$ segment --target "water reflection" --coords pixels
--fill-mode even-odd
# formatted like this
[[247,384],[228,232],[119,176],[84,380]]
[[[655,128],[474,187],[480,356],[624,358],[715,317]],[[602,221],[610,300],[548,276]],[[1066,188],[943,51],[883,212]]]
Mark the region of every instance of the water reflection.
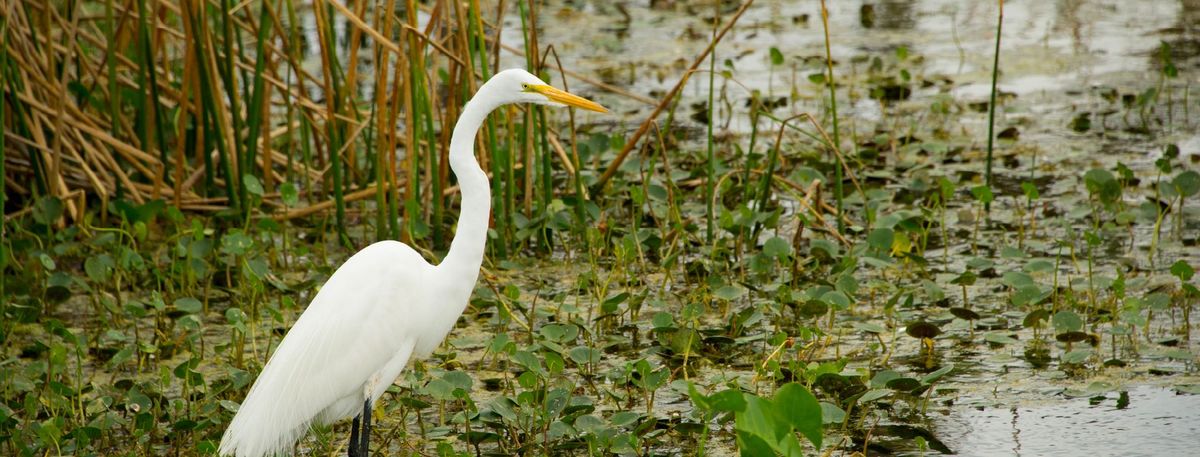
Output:
[[[1008,2],[1005,7],[1005,26],[1002,62],[1006,76],[1001,82],[1005,90],[1021,93],[1090,85],[1103,75],[1144,71],[1160,64],[1156,52],[1160,42],[1167,42],[1176,61],[1193,60],[1200,52],[1196,31],[1200,18],[1200,0],[1158,1],[1060,0],[1053,2]],[[623,67],[622,74],[670,75],[675,61],[698,54],[707,43],[711,30],[712,7],[688,2],[661,0],[610,3],[581,0],[551,0],[540,6],[539,43],[556,46],[566,66],[587,74],[611,73],[612,67]],[[833,53],[842,71],[853,72],[846,61],[903,46],[923,59],[922,71],[932,74],[968,76],[971,81],[984,81],[990,70],[990,56],[994,45],[996,6],[994,2],[876,0],[828,2]],[[824,38],[819,19],[819,1],[770,0],[757,2],[742,20],[743,24],[717,51],[719,58],[738,71],[739,80],[750,87],[786,86],[792,83],[769,65],[768,49],[779,48],[792,68],[815,66],[811,58],[823,55]],[[314,15],[310,7],[297,11],[306,73],[321,75],[320,43]],[[524,41],[519,11],[508,3],[501,27],[502,42],[513,44]],[[346,57],[353,26],[341,14],[331,14],[338,55]],[[675,78],[638,78],[630,89],[643,94],[669,89]],[[524,66],[524,57],[502,52],[503,66]],[[360,79],[373,76],[368,59],[360,58]],[[955,90],[961,95],[976,96],[981,89],[968,84]],[[739,2],[722,1],[721,14],[729,15]],[[485,17],[495,17],[496,4],[483,4]],[[359,84],[363,97],[369,97],[374,84]],[[694,85],[700,93],[707,78],[698,78]],[[429,17],[421,12],[419,28],[424,29]],[[363,47],[370,46],[370,40],[361,33]]]
[[[1177,23],[1172,27],[1162,31],[1165,36],[1164,41],[1170,48],[1172,59],[1178,63],[1192,60],[1200,54],[1200,4],[1200,0],[1180,0],[1181,8]],[[1198,68],[1197,61],[1185,68]]]
[[1200,444],[1200,396],[1178,394],[1171,390],[1157,387],[1141,386],[1124,391],[1100,392],[1090,398],[1079,398],[1033,405],[1010,407],[961,408],[948,417],[938,420],[940,438],[961,455],[978,456],[1011,456],[1078,455],[1089,453],[1104,455],[1192,455]]

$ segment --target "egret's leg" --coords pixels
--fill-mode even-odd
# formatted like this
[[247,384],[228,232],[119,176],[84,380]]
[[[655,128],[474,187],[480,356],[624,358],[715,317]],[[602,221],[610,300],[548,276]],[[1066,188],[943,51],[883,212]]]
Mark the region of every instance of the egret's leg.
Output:
[[361,439],[359,449],[361,453],[361,457],[369,457],[369,444],[371,425],[371,399],[364,400],[364,410],[362,414],[362,427],[360,439]]
[[353,417],[351,434],[348,447],[348,457],[360,457],[358,452],[360,416]]

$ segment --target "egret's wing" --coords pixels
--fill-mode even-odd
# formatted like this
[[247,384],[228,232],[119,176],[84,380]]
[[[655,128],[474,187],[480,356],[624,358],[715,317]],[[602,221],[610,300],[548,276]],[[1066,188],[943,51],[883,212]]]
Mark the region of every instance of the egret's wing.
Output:
[[[408,246],[395,241],[376,243],[358,252],[335,271],[279,345],[250,390],[222,439],[220,454],[242,457],[258,457],[288,451],[320,414],[323,419],[334,420],[353,415],[362,405],[364,385],[400,352],[405,362],[414,345],[412,327],[414,319],[409,312],[422,297],[421,285],[433,268]],[[391,384],[393,378],[380,381]]]

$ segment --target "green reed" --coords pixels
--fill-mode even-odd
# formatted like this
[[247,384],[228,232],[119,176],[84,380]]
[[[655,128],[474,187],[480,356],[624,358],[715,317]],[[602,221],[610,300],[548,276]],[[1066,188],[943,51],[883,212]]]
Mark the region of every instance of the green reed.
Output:
[[[715,213],[716,169],[717,160],[713,135],[713,125],[716,120],[716,108],[714,104],[715,80],[715,65],[717,58],[717,51],[714,45],[709,57],[710,65],[708,77],[707,112],[706,153],[707,151],[705,174],[706,178],[705,182],[706,232],[705,242],[709,245],[713,243],[715,220],[717,216]],[[714,3],[715,11],[712,27],[712,41],[716,42],[719,20],[719,3]]]
[[[988,108],[988,132],[986,158],[985,183],[990,187],[992,186],[993,178],[992,170],[993,166],[993,145],[995,137],[994,130],[994,121],[996,105],[997,85],[1003,18],[1003,0],[999,0],[999,6],[997,20],[994,52],[993,67],[991,77],[990,100]],[[990,202],[985,208],[990,211]]]
[[[8,128],[5,115],[6,110],[3,105],[4,94],[8,92],[8,21],[6,17],[0,17],[0,151],[7,151],[6,144],[6,135],[3,131]],[[8,255],[0,259],[0,297],[6,297],[6,277],[3,273],[5,267],[8,263]],[[0,219],[0,249],[7,250],[7,224]],[[5,172],[5,160],[0,156],[0,189],[7,189],[7,176]],[[0,213],[6,208],[7,192],[0,192]],[[0,316],[5,316],[8,300],[0,300]]]
[[[834,76],[828,20],[828,11],[825,4],[825,0],[821,0],[821,16],[824,34],[824,41],[826,57],[827,77],[826,83],[829,89],[830,99],[830,112],[832,125],[833,145],[830,145],[832,154],[838,154],[836,149],[840,148],[840,133],[837,109],[836,86]],[[837,163],[841,160],[835,156],[834,161],[835,174],[834,183],[834,194],[838,216],[837,220],[838,232],[845,232],[844,211],[844,190],[843,186],[844,176],[843,166]]]
[[[255,52],[255,59],[254,74],[252,84],[253,90],[247,110],[247,133],[245,159],[241,169],[241,173],[253,176],[255,168],[255,159],[262,126],[265,122],[269,129],[270,122],[263,118],[270,114],[267,108],[265,78],[266,66],[269,55],[266,48],[270,38],[270,33],[274,27],[271,11],[271,2],[263,2],[260,12]],[[266,145],[266,150],[262,159],[267,164],[272,163],[269,155],[270,145]],[[270,179],[269,169],[261,177]],[[247,213],[251,208],[245,208]]]

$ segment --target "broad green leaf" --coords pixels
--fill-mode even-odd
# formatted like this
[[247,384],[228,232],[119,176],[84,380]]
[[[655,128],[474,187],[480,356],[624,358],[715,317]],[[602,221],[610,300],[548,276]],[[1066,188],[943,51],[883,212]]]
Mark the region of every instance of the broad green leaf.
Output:
[[427,383],[423,390],[423,391],[437,400],[446,401],[454,399],[453,393],[454,389],[454,386],[448,382],[442,379],[433,379]]
[[[778,446],[779,436],[787,431],[787,425],[778,422],[773,411],[773,405],[770,401],[754,395],[745,395],[746,404],[743,411],[735,415],[735,427],[739,432],[739,438],[743,432],[757,438],[765,442],[770,450]],[[758,455],[772,455],[768,453]],[[743,455],[745,455],[745,449],[743,449]]]
[[192,314],[196,314],[201,312],[203,308],[203,305],[201,301],[192,297],[183,297],[175,300],[174,303],[175,308],[186,313]]
[[822,412],[823,424],[834,424],[841,423],[845,420],[846,414],[845,410],[834,404],[822,401],[820,405]]
[[456,371],[449,371],[444,374],[442,378],[458,389],[469,391],[473,384],[473,379],[469,374],[463,371]]
[[746,402],[744,394],[740,390],[734,389],[729,389],[715,393],[708,397],[709,404],[713,411],[736,412],[744,411],[746,407]]
[[221,238],[221,252],[234,255],[244,255],[253,247],[253,241],[250,237],[246,235],[240,230],[233,230]]
[[968,270],[959,275],[950,281],[953,285],[968,286],[972,285],[976,282],[977,278],[976,274]]
[[1087,360],[1088,356],[1089,358],[1093,351],[1089,348],[1084,348],[1078,349],[1063,354],[1060,359],[1062,363],[1075,364],[1079,364]]
[[62,201],[55,197],[51,196],[44,196],[37,199],[33,206],[32,214],[36,222],[43,225],[49,225],[55,222],[63,213],[64,207]]
[[1001,283],[1015,289],[1024,286],[1034,284],[1033,278],[1029,275],[1025,273],[1017,271],[1009,271],[1004,273],[1002,278]]
[[893,391],[886,389],[873,389],[864,393],[859,399],[859,403],[866,403],[874,401],[885,397],[890,395]]
[[1020,185],[1024,194],[1028,200],[1035,200],[1039,198],[1039,193],[1036,186],[1032,183],[1028,182],[1024,182]]
[[988,333],[984,338],[986,342],[1003,345],[1014,344],[1018,344],[1019,341],[1007,335],[999,333]]
[[741,297],[746,293],[745,289],[732,285],[725,285],[713,292],[716,297],[724,300],[731,301]]
[[791,254],[791,246],[785,239],[778,237],[772,237],[765,242],[763,248],[763,253],[769,256],[781,258]]
[[85,259],[84,268],[87,275],[93,282],[99,283],[103,283],[108,281],[115,266],[115,260],[108,253],[104,253]]
[[1158,311],[1166,310],[1170,303],[1170,296],[1161,292],[1155,292],[1147,295],[1144,300],[1149,308]]
[[971,187],[971,192],[976,200],[983,204],[988,204],[994,201],[994,195],[991,189],[986,185]]
[[894,237],[894,233],[892,229],[888,228],[877,228],[868,235],[867,239],[869,246],[879,251],[886,252],[890,252]]
[[1012,304],[1016,306],[1035,305],[1041,302],[1050,296],[1051,292],[1051,288],[1044,288],[1036,284],[1021,285],[1012,295],[1011,300]]
[[852,274],[848,273],[845,273],[838,275],[835,285],[836,290],[840,291],[848,295],[853,295],[858,291],[859,285],[859,279]]
[[941,203],[944,208],[946,204],[953,196],[955,189],[954,183],[944,177],[938,177],[938,183],[942,201]]
[[893,370],[881,370],[873,376],[869,383],[871,387],[875,388],[884,387],[890,380],[902,377],[901,374]]
[[1183,260],[1177,260],[1170,268],[1171,274],[1177,277],[1184,282],[1189,281],[1194,276],[1195,272],[1193,268],[1188,263]]
[[845,309],[849,307],[851,303],[851,299],[843,292],[834,290],[826,293],[819,299],[839,309]]
[[921,383],[927,385],[932,383],[954,370],[954,364],[948,363],[936,371],[935,371],[928,374],[921,378]]
[[743,457],[772,456],[776,455],[773,447],[765,440],[763,436],[750,432],[738,429],[737,434],[737,440],[740,453],[739,455]]
[[567,355],[577,364],[594,364],[600,361],[602,355],[599,350],[590,347],[582,346],[572,348]]
[[1187,170],[1177,175],[1172,179],[1172,183],[1181,196],[1186,197],[1190,197],[1200,192],[1200,173],[1194,170]]
[[1029,255],[1024,251],[1019,249],[1011,246],[1005,246],[1001,248],[1000,253],[1001,257],[1008,259],[1019,259],[1027,257]]
[[825,239],[815,239],[810,242],[810,252],[823,251],[830,257],[836,257],[840,252],[839,247],[834,243]]
[[56,270],[56,263],[48,254],[44,253],[39,253],[37,257],[42,266],[47,270],[52,271]]
[[298,191],[295,185],[290,182],[284,182],[279,188],[281,199],[285,206],[290,207],[295,207],[298,203]]
[[1121,192],[1120,184],[1108,170],[1098,168],[1087,171],[1084,176],[1085,186],[1091,195],[1097,198],[1102,202],[1107,204],[1115,202],[1120,196]]
[[778,48],[774,47],[770,47],[769,49],[771,64],[776,66],[784,64],[784,57],[782,53]]
[[1054,263],[1048,260],[1042,259],[1036,259],[1028,262],[1023,268],[1024,271],[1028,273],[1044,273],[1053,271],[1055,267]]
[[675,327],[674,318],[672,314],[665,312],[658,312],[653,316],[652,321],[654,328],[658,329],[667,328],[671,328]]
[[783,417],[791,427],[803,434],[816,448],[820,449],[823,437],[822,430],[822,410],[816,399],[809,390],[799,383],[787,383],[777,392],[773,401],[776,409],[776,413]]
[[614,426],[621,427],[627,426],[637,421],[641,417],[640,413],[629,411],[620,411],[615,413],[610,417],[610,421]]
[[1052,323],[1057,332],[1076,331],[1080,331],[1083,326],[1083,321],[1081,317],[1073,311],[1063,310],[1063,311],[1056,312],[1052,318]]
[[250,174],[244,174],[242,178],[242,182],[247,192],[261,198],[265,192],[260,180],[256,177]]

